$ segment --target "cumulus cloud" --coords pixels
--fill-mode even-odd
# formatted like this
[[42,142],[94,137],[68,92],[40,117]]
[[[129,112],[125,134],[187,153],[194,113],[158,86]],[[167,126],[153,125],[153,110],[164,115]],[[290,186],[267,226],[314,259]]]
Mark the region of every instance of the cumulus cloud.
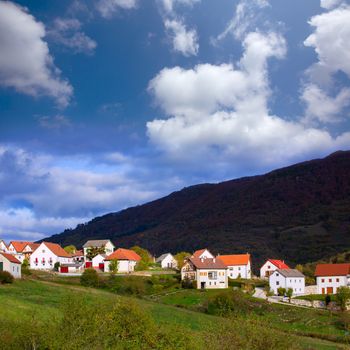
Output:
[[10,2],[2,2],[0,4],[0,45],[1,49],[0,60],[0,86],[13,88],[22,93],[34,96],[46,95],[55,98],[58,104],[63,107],[67,106],[72,95],[73,90],[69,82],[61,78],[59,69],[55,67],[46,42],[44,41],[45,31],[44,25],[36,20],[25,8]]
[[93,54],[96,47],[97,47],[97,43],[92,39],[88,36],[81,30],[82,26],[81,22],[75,18],[55,18],[52,28],[48,31],[48,35],[53,41],[70,49],[72,52],[77,53]]
[[106,18],[110,18],[120,9],[128,10],[133,9],[137,7],[138,1],[136,0],[99,0],[96,5],[97,10],[98,10],[102,17]]
[[173,159],[203,168],[207,165],[213,168],[231,165],[231,169],[241,168],[240,163],[251,163],[255,169],[282,165],[302,157],[309,157],[315,152],[328,152],[346,145],[350,146],[350,133],[344,134],[334,139],[327,131],[311,128],[307,128],[301,123],[286,120],[270,113],[268,106],[269,98],[271,94],[268,76],[268,59],[273,58],[282,59],[286,53],[286,45],[284,39],[276,33],[265,34],[253,32],[247,35],[243,42],[244,53],[239,62],[219,65],[201,64],[191,69],[184,69],[177,67],[164,69],[149,83],[149,90],[154,96],[157,103],[168,115],[168,119],[158,119],[147,123],[147,129],[151,142]]
[[[310,19],[309,24],[314,28],[314,32],[303,42],[305,46],[313,48],[319,60],[309,68],[306,74],[307,80],[304,84],[301,98],[306,104],[306,121],[318,121],[323,123],[336,122],[342,119],[340,115],[344,109],[350,104],[350,99],[349,88],[338,89],[334,76],[338,72],[344,72],[350,79],[350,43],[348,39],[350,36],[350,7],[344,5],[322,14],[315,16]],[[336,4],[335,0],[322,3],[324,8],[331,8]]]
[[336,7],[345,2],[342,0],[321,0],[320,3],[321,7],[327,9],[331,9]]
[[181,21],[177,20],[165,20],[164,24],[166,29],[169,33],[169,35],[172,39],[173,45],[173,49],[181,53],[185,56],[197,55],[199,47],[197,33],[194,29],[187,30],[185,25]]

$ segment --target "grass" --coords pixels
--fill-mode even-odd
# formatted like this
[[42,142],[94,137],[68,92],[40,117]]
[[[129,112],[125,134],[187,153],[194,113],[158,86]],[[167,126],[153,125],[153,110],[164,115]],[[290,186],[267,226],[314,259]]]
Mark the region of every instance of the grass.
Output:
[[[82,293],[89,302],[94,303],[98,300],[104,302],[112,302],[118,298],[131,299],[102,290],[82,287],[75,285],[74,280],[70,283],[61,284],[57,282],[27,279],[29,280],[16,281],[13,285],[0,286],[0,302],[1,308],[0,319],[10,319],[16,321],[29,321],[33,316],[45,322],[49,322],[53,318],[60,317],[60,304],[68,297],[77,293]],[[193,311],[197,307],[203,305],[209,296],[214,296],[221,291],[214,290],[205,292],[194,290],[184,290],[175,294],[165,295],[157,302],[133,298],[142,308],[150,313],[152,317],[159,325],[180,326],[190,330],[202,340],[208,332],[216,332],[220,326],[229,326],[230,320]],[[336,315],[331,317],[325,312],[317,312],[313,310],[293,308],[285,305],[272,305],[268,312],[258,315],[253,315],[270,327],[280,331],[299,335],[295,340],[305,349],[319,349],[323,350],[346,349],[343,345],[321,339],[325,335],[333,335],[341,340],[343,333],[336,327],[337,319]],[[252,318],[252,314],[248,314],[243,317]],[[64,281],[69,282],[69,278],[65,276]],[[181,304],[182,308],[174,306]]]
[[[311,294],[313,295],[308,295],[298,296],[293,299],[299,299],[311,301],[325,301],[325,299],[326,295],[320,294]],[[329,295],[331,299],[331,301],[336,301],[336,296],[334,295]]]

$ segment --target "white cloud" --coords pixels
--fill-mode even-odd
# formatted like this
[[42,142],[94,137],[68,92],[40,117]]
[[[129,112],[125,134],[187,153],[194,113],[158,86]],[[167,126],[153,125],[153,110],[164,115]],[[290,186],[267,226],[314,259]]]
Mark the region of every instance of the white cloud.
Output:
[[37,118],[40,126],[47,129],[59,129],[71,126],[71,121],[66,117],[62,115],[57,115],[53,116],[42,116]]
[[332,9],[345,2],[342,0],[321,0],[320,3],[321,7],[327,9]]
[[97,46],[96,42],[85,34],[81,29],[82,25],[78,19],[74,18],[55,18],[52,28],[48,31],[48,35],[57,43],[62,45],[70,49],[75,53],[79,53],[92,54]]
[[197,55],[199,47],[197,33],[194,29],[187,30],[185,25],[181,21],[177,20],[165,20],[164,24],[167,31],[168,31],[173,43],[173,49],[181,53],[185,56]]
[[286,45],[284,39],[276,33],[263,34],[254,32],[248,34],[243,42],[244,54],[237,64],[225,64],[221,65],[203,64],[187,70],[177,67],[163,70],[149,83],[149,90],[154,96],[156,101],[168,115],[169,119],[158,119],[147,123],[148,134],[152,143],[172,159],[203,168],[207,166],[213,168],[231,166],[232,172],[236,168],[241,170],[240,162],[251,163],[255,170],[259,168],[274,167],[287,164],[301,157],[308,157],[315,153],[326,153],[342,147],[350,145],[350,132],[334,138],[326,131],[313,128],[307,128],[301,123],[288,121],[269,112],[268,104],[271,93],[269,85],[267,63],[269,58],[283,58],[286,52]]
[[179,5],[188,6],[192,6],[196,3],[202,1],[200,0],[161,0],[158,2],[160,2],[165,12],[169,14],[174,14],[175,10],[175,7]]
[[43,39],[45,35],[45,30],[44,26],[41,22],[37,22],[33,16],[28,13],[26,9],[10,2],[2,2],[0,4],[0,45],[1,49],[0,62],[0,85],[13,88],[20,92],[34,96],[47,95],[55,98],[58,104],[63,107],[68,105],[70,99],[73,91],[71,85],[60,77],[60,71],[55,67],[46,42]]
[[[350,78],[350,6],[342,6],[331,11],[315,16],[310,19],[309,24],[314,27],[314,31],[304,42],[305,46],[314,48],[319,60],[306,71],[307,81],[304,86],[301,96],[302,100],[306,103],[306,116],[305,121],[318,121],[322,123],[336,122],[343,119],[341,115],[342,111],[350,104],[350,98],[349,89],[345,88],[339,89],[335,83],[334,74],[340,71],[344,73]],[[323,7],[331,8],[331,2],[323,2]]]
[[344,108],[350,105],[350,88],[344,88],[334,97],[328,96],[320,87],[312,83],[305,86],[302,93],[302,98],[306,105],[306,116],[304,122],[308,123],[316,120],[320,121],[324,123],[332,123],[339,122],[345,119],[343,117],[341,114]]
[[99,0],[96,5],[97,10],[99,11],[102,17],[106,18],[110,18],[120,9],[128,10],[133,9],[137,7],[138,1],[136,0]]

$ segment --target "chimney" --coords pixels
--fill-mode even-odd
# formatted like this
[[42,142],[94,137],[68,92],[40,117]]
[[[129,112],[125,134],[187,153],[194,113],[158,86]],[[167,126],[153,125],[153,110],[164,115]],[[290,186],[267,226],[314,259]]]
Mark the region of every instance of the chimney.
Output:
[[216,262],[216,258],[213,258],[213,262],[215,263]]

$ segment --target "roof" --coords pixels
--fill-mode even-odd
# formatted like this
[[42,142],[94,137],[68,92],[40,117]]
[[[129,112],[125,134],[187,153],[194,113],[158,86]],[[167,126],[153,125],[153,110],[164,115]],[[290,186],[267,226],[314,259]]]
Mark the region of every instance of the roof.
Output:
[[204,248],[206,249],[201,249],[196,251],[193,253],[193,257],[198,258],[206,251],[208,251],[210,253],[208,249]]
[[315,276],[345,276],[350,274],[350,263],[341,263],[339,264],[317,264],[315,272]]
[[211,259],[213,258],[207,258],[203,259],[195,257],[190,257],[189,260],[197,269],[226,269],[226,265],[219,259],[217,258]]
[[78,250],[74,253],[70,255],[73,257],[85,256],[84,255],[82,250]]
[[239,265],[246,265],[249,263],[250,259],[250,254],[240,254],[236,255],[221,255],[216,258],[220,259],[226,266]]
[[19,264],[21,264],[21,262],[13,255],[5,253],[0,253],[0,255],[4,256],[6,259],[12,263]]
[[7,249],[7,245],[4,240],[0,239],[0,244],[2,242],[5,246]]
[[71,255],[66,252],[59,244],[47,242],[42,242],[42,244],[46,244],[44,245],[53,253],[57,256],[62,257],[71,257]]
[[293,269],[278,269],[274,272],[279,272],[282,276],[287,277],[296,277],[300,278],[300,277],[304,278],[305,277],[299,270]]
[[160,262],[164,260],[169,254],[172,254],[170,253],[167,253],[163,254],[157,258],[156,257],[156,262]]
[[22,241],[11,241],[9,245],[10,247],[11,243],[18,254],[19,253],[23,251],[24,249],[28,244],[32,244],[34,242]]
[[141,259],[141,258],[137,253],[132,250],[120,248],[119,247],[116,251],[111,254],[105,259],[106,261],[111,260],[125,260],[140,261]]
[[284,261],[276,259],[269,259],[267,260],[279,269],[290,269],[290,268],[287,264],[286,265]]
[[33,252],[40,246],[40,243],[30,243],[28,244]]
[[83,248],[96,247],[101,247],[105,246],[108,242],[113,243],[110,240],[106,239],[104,240],[88,240],[83,246]]

